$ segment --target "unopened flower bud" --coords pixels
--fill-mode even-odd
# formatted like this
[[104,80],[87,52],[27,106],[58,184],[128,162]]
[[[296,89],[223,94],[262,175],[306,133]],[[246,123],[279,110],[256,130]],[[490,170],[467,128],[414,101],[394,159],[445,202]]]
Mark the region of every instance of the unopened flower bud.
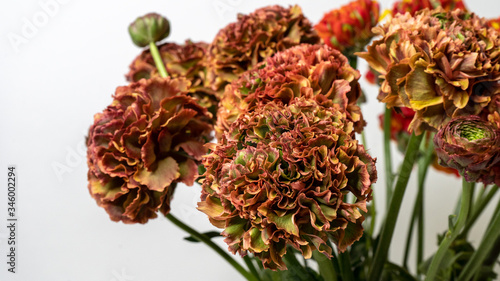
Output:
[[144,47],[148,45],[152,42],[156,42],[160,41],[168,36],[170,32],[170,25],[168,20],[164,17],[158,14],[154,13],[150,13],[137,18],[134,22],[130,24],[129,29],[129,33],[134,44],[140,47]]

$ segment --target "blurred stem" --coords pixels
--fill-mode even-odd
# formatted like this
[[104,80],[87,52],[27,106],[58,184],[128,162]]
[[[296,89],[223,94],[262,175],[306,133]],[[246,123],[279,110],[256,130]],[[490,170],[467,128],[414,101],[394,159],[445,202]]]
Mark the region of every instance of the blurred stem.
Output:
[[333,265],[332,260],[331,260],[316,250],[314,251],[313,252],[313,256],[314,260],[318,263],[319,271],[324,280],[329,280],[336,281],[338,280],[337,273]]
[[346,56],[350,65],[352,68],[357,69],[357,63],[358,57],[355,55],[351,55],[353,54]]
[[154,61],[159,74],[162,78],[168,77],[168,74],[164,65],[160,54],[155,42],[150,42],[149,47],[150,45],[150,51]]
[[[377,213],[376,210],[376,204],[375,195],[372,195],[372,200],[370,206],[369,204],[370,219],[371,217],[370,223],[369,230],[368,230],[371,237],[374,237],[376,218]],[[369,251],[371,248],[371,243],[369,238],[367,241],[367,250]]]
[[[340,267],[342,281],[355,281],[354,276],[352,271],[352,267],[350,259],[350,254],[348,250],[344,251],[346,252],[340,253],[338,255]],[[329,279],[324,279],[327,280],[331,280]]]
[[[483,265],[492,269],[495,265],[497,260],[500,255],[500,234],[492,244],[494,244],[493,245],[490,250],[489,253],[484,262]],[[478,275],[476,272],[476,276]]]
[[452,229],[449,229],[444,238],[441,242],[439,247],[431,262],[430,266],[425,279],[427,281],[431,281],[435,280],[442,261],[451,244],[460,233],[460,232],[464,226],[470,210],[473,192],[473,188],[474,184],[470,183],[463,179],[462,184],[462,195],[459,214],[457,220]]
[[386,106],[384,116],[384,159],[385,163],[386,185],[386,208],[388,208],[391,200],[393,189],[392,190],[394,177],[392,164],[391,141],[391,126],[392,108],[387,108]]
[[424,243],[425,245],[424,237],[425,215],[424,217],[425,203],[425,182],[428,170],[433,158],[434,152],[433,134],[431,134],[428,139],[426,148],[425,146],[423,151],[425,151],[423,160],[419,162],[418,179],[418,188],[419,192],[417,200],[419,202],[418,215],[417,240],[417,258],[416,263],[417,273],[419,265],[423,262],[424,250]]
[[366,151],[367,149],[367,142],[366,137],[364,129],[361,133],[361,139],[362,143],[365,148]]
[[483,197],[484,191],[486,187],[483,188],[478,196],[477,200],[476,201],[473,206],[473,210],[471,215],[466,222],[464,229],[460,235],[462,238],[466,238],[473,225],[474,225],[478,218],[487,206],[498,190],[499,189],[497,185],[493,185],[490,189],[488,193]]
[[457,281],[463,281],[470,280],[474,274],[480,270],[481,266],[488,256],[493,248],[497,246],[495,242],[500,236],[500,202],[499,202],[491,222],[483,237],[482,237],[480,245],[470,258],[468,262],[465,266],[460,275]]
[[198,240],[204,243],[211,248],[216,252],[230,264],[241,274],[249,281],[259,281],[258,277],[251,274],[247,271],[226,252],[217,245],[210,239],[206,236],[202,234],[185,224],[181,221],[171,214],[167,214],[166,217],[168,220]]
[[253,262],[253,260],[247,253],[247,255],[243,257],[245,263],[249,269],[251,273],[259,279],[260,279],[259,276],[260,276]]
[[428,140],[423,142],[421,147],[424,157],[421,157],[418,162],[418,193],[414,205],[407,235],[406,244],[404,255],[403,264],[404,268],[408,269],[408,261],[412,237],[413,236],[414,226],[417,225],[417,257],[416,261],[418,270],[418,265],[422,262],[423,258],[424,230],[424,189],[427,172],[431,162],[434,151],[433,147],[432,136]]
[[386,261],[387,261],[389,248],[394,232],[402,201],[412,170],[416,158],[419,151],[419,147],[424,134],[417,136],[412,132],[401,168],[401,170],[396,183],[393,196],[392,196],[385,220],[382,229],[373,262],[370,268],[369,281],[379,281]]

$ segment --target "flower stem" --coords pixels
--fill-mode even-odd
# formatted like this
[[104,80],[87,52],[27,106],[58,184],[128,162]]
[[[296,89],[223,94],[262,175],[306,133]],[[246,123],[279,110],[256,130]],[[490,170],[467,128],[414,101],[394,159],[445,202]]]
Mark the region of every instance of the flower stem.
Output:
[[349,55],[345,56],[347,57],[349,63],[352,68],[357,69],[357,65],[358,57],[355,55]]
[[168,74],[162,60],[161,56],[157,47],[155,43],[154,42],[150,42],[149,47],[150,45],[150,51],[154,61],[159,74],[162,78],[168,77]]
[[436,277],[442,261],[451,244],[459,234],[465,224],[470,210],[473,192],[473,188],[474,184],[470,183],[463,179],[462,188],[462,195],[459,214],[456,222],[453,227],[450,228],[446,234],[432,260],[427,273],[425,280],[428,281],[436,280]]
[[[355,281],[354,276],[352,271],[352,267],[350,259],[350,255],[348,251],[342,253],[339,253],[338,257],[339,257],[340,270],[341,272],[342,281]],[[330,279],[326,279],[324,280],[328,280]]]
[[392,156],[390,143],[391,141],[391,121],[392,109],[386,107],[384,115],[384,159],[385,163],[386,185],[386,207],[388,208],[391,200],[393,189],[392,191],[394,177],[392,163]]
[[388,256],[389,247],[391,243],[396,223],[408,181],[416,158],[418,153],[420,144],[424,135],[424,134],[417,136],[413,133],[410,138],[403,162],[401,168],[390,203],[380,236],[379,242],[375,254],[373,262],[370,269],[369,281],[379,281],[381,276],[384,265],[387,260]]
[[432,138],[428,138],[432,141],[422,142],[426,145],[422,145],[421,149],[424,153],[424,157],[420,158],[418,162],[418,193],[414,205],[407,235],[406,244],[404,255],[403,264],[404,268],[408,268],[408,261],[411,242],[415,225],[417,225],[417,269],[423,258],[423,246],[424,240],[423,236],[424,230],[424,189],[426,176],[432,157],[434,151],[433,146]]
[[[484,197],[482,196],[483,192],[481,192],[479,197],[473,207],[472,215],[470,216],[466,222],[464,229],[460,235],[462,237],[466,238],[470,230],[486,207],[499,189],[498,186],[495,185],[491,187],[489,191]],[[482,191],[486,188],[485,186]]]
[[497,207],[491,222],[486,232],[483,237],[479,246],[470,258],[468,262],[465,266],[460,275],[457,281],[463,281],[470,280],[473,275],[478,271],[488,255],[490,254],[490,250],[496,245],[495,241],[500,237],[500,208]]
[[489,253],[482,264],[482,269],[480,270],[476,273],[476,278],[473,280],[479,280],[479,273],[487,268],[489,268],[492,272],[494,267],[495,266],[499,256],[500,256],[500,235],[499,235],[494,242],[490,243],[493,245],[489,251]]
[[204,243],[211,248],[216,252],[236,269],[240,273],[249,281],[260,281],[257,277],[251,274],[247,271],[226,252],[217,245],[207,237],[185,224],[181,221],[171,214],[166,214],[166,218],[174,224],[191,235],[193,237]]
[[320,274],[323,278],[325,280],[337,281],[338,280],[336,271],[331,260],[319,252],[315,250],[314,252],[313,250],[313,255],[314,261],[315,259],[318,264]]
[[251,273],[259,279],[259,274],[255,266],[251,257],[248,256],[250,255],[247,255],[243,257],[243,259],[245,263],[249,269]]
[[363,145],[366,148],[364,149],[368,149],[368,147],[366,137],[366,135],[364,129],[361,133],[361,141]]

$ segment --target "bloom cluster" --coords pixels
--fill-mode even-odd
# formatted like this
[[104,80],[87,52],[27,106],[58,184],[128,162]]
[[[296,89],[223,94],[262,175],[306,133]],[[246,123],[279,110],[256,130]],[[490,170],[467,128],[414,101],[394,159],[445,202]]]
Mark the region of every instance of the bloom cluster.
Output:
[[308,19],[303,16],[300,6],[285,8],[279,6],[269,6],[257,10],[248,15],[239,15],[237,22],[232,23],[221,29],[209,47],[207,61],[208,70],[206,84],[221,95],[224,90],[224,86],[236,79],[244,72],[252,68],[260,62],[278,52],[302,43],[314,44],[319,43],[320,39]]
[[494,29],[487,28],[485,20],[462,10],[447,12],[440,10],[423,10],[413,17],[409,14],[398,14],[390,21],[374,30],[381,38],[368,47],[367,52],[357,54],[367,60],[370,66],[380,74],[383,81],[378,99],[391,107],[408,107],[415,111],[415,115],[410,125],[410,130],[415,130],[418,135],[425,129],[441,129],[452,117],[476,115],[488,109],[488,105],[500,92],[500,36]]
[[476,139],[465,138],[456,132],[463,131],[453,128],[464,126],[468,128],[475,126],[491,131],[499,111],[500,91],[500,34],[495,29],[488,27],[494,24],[467,12],[460,1],[440,4],[449,9],[452,3],[461,9],[446,12],[442,7],[432,11],[427,9],[418,12],[413,16],[409,13],[404,15],[398,14],[387,23],[373,30],[383,38],[376,40],[364,53],[357,53],[367,61],[372,68],[379,73],[382,81],[379,99],[389,107],[405,111],[406,114],[393,113],[397,126],[390,129],[399,132],[393,135],[405,148],[409,134],[413,131],[420,134],[427,130],[434,131],[439,130],[434,139],[439,163],[446,168],[455,169],[469,181],[478,181],[488,184],[498,181],[493,177],[498,169],[495,149],[485,149],[490,145],[496,145],[495,133],[475,134]]
[[[407,266],[388,265],[386,261],[404,193],[415,161],[419,161],[419,194],[410,223],[417,226],[421,236],[423,223],[423,188],[427,169],[432,163],[441,170],[462,175],[466,181],[500,185],[500,37],[498,19],[487,20],[470,13],[461,0],[403,0],[395,3],[385,24],[378,26],[380,5],[374,0],[355,0],[327,14],[314,27],[298,7],[267,6],[247,15],[238,15],[237,21],[221,29],[210,44],[186,40],[184,44],[160,43],[171,32],[168,19],[153,13],[137,18],[128,28],[132,41],[139,47],[149,47],[133,60],[126,78],[131,84],[117,88],[111,105],[95,116],[87,138],[88,188],[91,195],[113,220],[128,223],[145,223],[159,212],[192,236],[187,238],[206,243],[220,253],[224,252],[210,240],[216,233],[199,233],[170,214],[170,203],[178,185],[200,183],[202,187],[198,208],[221,233],[231,252],[258,258],[264,264],[258,270],[251,259],[245,259],[249,272],[226,254],[221,254],[248,280],[292,280],[295,274],[304,274],[299,279],[316,280],[322,279],[363,280],[396,279],[403,274],[408,275]],[[362,133],[366,123],[359,107],[362,97],[355,55],[365,59],[371,68],[369,80],[380,84],[379,99],[389,108],[379,121],[391,121],[385,129],[406,154],[396,182],[393,177],[389,143],[385,144],[387,193],[392,195],[381,234],[375,238],[376,211],[366,208],[372,197],[372,186],[377,180],[376,161],[356,139],[356,133]],[[497,190],[473,196],[472,184],[465,183],[460,214],[429,263],[422,261],[418,267],[428,280],[445,279],[438,270],[457,236],[466,240],[468,229]],[[315,252],[319,273],[291,259],[298,253],[308,260]],[[339,261],[323,262],[318,252],[330,259],[338,253]],[[363,223],[369,216],[371,228],[364,232]],[[288,275],[279,273],[288,267],[294,267]],[[374,36],[379,36],[370,46],[366,46]],[[434,133],[435,153],[430,141]],[[210,143],[215,130],[216,143]]]
[[130,85],[117,88],[112,104],[101,113],[96,114],[87,139],[89,173],[88,171],[89,191],[99,205],[105,208],[112,220],[127,223],[145,223],[151,218],[155,218],[158,210],[167,215],[170,209],[170,202],[177,182],[182,182],[191,186],[198,174],[198,166],[202,157],[207,151],[203,144],[209,141],[212,129],[211,116],[204,107],[199,106],[195,99],[187,95],[190,82],[184,78],[156,78],[144,79]]
[[[366,204],[371,196],[371,185],[376,179],[375,161],[354,138],[353,123],[349,121],[344,110],[338,104],[325,108],[312,99],[299,97],[286,104],[277,99],[238,117],[204,161],[206,170],[199,209],[208,215],[214,225],[221,228],[231,251],[244,255],[248,250],[261,259],[265,267],[273,269],[286,269],[282,258],[289,245],[300,251],[305,258],[310,258],[313,250],[317,250],[330,257],[332,252],[327,242],[330,238],[336,245],[339,251],[343,251],[363,234],[362,222],[364,218],[360,211],[366,212]],[[354,195],[356,203],[347,203],[344,197],[348,194]]]
[[349,120],[353,122],[357,132],[361,132],[365,124],[357,102],[361,92],[358,80],[360,76],[359,72],[351,67],[346,57],[338,51],[323,45],[311,45],[303,44],[278,53],[253,69],[242,74],[239,79],[227,86],[220,104],[216,129],[218,139],[240,115],[253,110],[273,100],[278,100],[286,104],[297,97],[303,96],[316,99],[319,103],[332,101],[340,106],[345,111]]
[[[445,11],[451,11],[457,9],[467,10],[462,0],[402,0],[394,2],[392,10],[386,12],[390,12],[391,16],[394,16],[398,14],[404,14],[409,13],[412,17],[418,12],[425,9],[431,9],[440,8]],[[366,74],[366,78],[369,83],[374,84],[378,84],[377,74],[376,71],[371,68],[370,67]]]

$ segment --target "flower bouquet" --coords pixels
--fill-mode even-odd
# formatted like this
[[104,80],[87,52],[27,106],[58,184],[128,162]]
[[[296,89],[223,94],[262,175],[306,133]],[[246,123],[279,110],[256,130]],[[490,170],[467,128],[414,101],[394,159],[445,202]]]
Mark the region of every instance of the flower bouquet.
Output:
[[[170,22],[154,12],[138,18],[128,27],[132,41],[145,50],[134,59],[126,76],[130,84],[117,88],[111,104],[96,116],[87,136],[89,193],[114,221],[145,224],[160,213],[187,233],[187,241],[207,244],[248,281],[287,280],[492,280],[496,278],[495,265],[500,254],[500,203],[494,212],[481,240],[473,246],[467,235],[497,192],[500,181],[500,39],[498,20],[486,20],[467,10],[463,2],[454,0],[396,2],[392,9],[382,12],[377,1],[357,0],[328,13],[315,26],[304,16],[299,6],[268,6],[238,17],[236,21],[222,28],[210,44],[187,40],[182,44],[162,42],[170,33]],[[425,177],[430,167],[463,179],[462,194],[454,214],[450,214],[448,230],[440,234],[437,249],[425,258],[423,251]],[[370,154],[364,131],[367,124],[361,109],[365,99],[371,98],[361,90],[358,57],[370,66],[365,78],[379,88],[378,99],[387,108],[380,118],[380,125],[384,132],[384,158],[386,206],[384,214],[376,213],[375,203],[380,186],[376,186],[378,162]],[[201,186],[198,208],[218,230],[201,233],[171,214],[170,204],[176,189],[195,184]],[[415,197],[403,262],[392,262],[388,255],[407,185],[414,170],[417,174],[418,193]],[[393,165],[391,139],[404,156],[397,170]],[[226,251],[213,242],[221,236],[228,247]],[[409,251],[413,235],[417,236],[416,251]],[[415,266],[408,263],[410,254],[415,255]]]

